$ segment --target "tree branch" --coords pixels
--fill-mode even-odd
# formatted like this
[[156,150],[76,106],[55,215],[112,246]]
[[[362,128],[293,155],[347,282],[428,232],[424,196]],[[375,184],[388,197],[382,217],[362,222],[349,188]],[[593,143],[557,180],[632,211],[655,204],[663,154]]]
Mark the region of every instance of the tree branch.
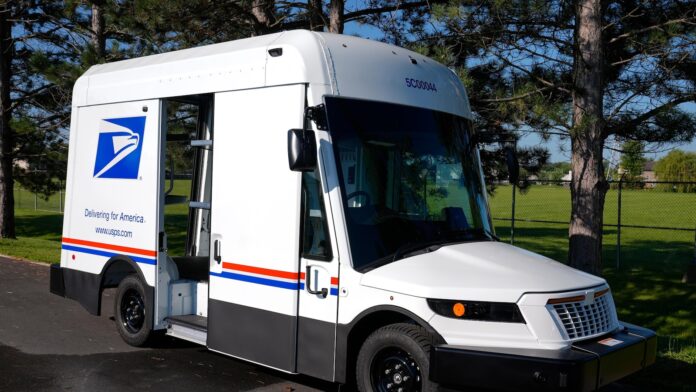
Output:
[[696,101],[696,93],[692,93],[675,99],[671,101],[658,106],[630,120],[622,122],[620,121],[613,124],[607,124],[606,131],[607,136],[614,134],[614,135],[625,136],[631,134],[629,133],[642,123],[666,110],[671,109],[683,103]]
[[548,86],[546,87],[542,87],[526,93],[514,96],[504,98],[482,99],[477,100],[478,102],[485,103],[500,103],[513,101],[522,99],[541,92],[553,88]]
[[696,17],[692,17],[676,19],[670,20],[663,23],[646,27],[641,29],[633,30],[615,37],[609,40],[607,44],[612,44],[620,40],[633,36],[646,32],[664,27],[672,24],[676,24],[687,23],[696,21]]
[[383,13],[416,8],[427,6],[429,8],[431,4],[446,3],[446,1],[440,0],[431,0],[429,1],[405,2],[398,2],[395,5],[376,8],[368,8],[351,12],[345,14],[344,19],[346,21],[354,20],[364,16],[381,14]]

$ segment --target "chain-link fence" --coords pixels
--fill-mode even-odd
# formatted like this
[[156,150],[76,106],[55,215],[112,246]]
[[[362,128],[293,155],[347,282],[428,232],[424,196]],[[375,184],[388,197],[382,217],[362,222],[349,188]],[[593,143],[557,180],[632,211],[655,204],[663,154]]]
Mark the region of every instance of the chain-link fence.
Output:
[[15,208],[20,209],[24,209],[62,213],[64,209],[65,197],[65,191],[61,189],[61,190],[48,197],[34,193],[31,191],[22,187],[15,183],[14,192]]
[[[612,181],[606,197],[604,212],[603,258],[605,265],[614,265],[618,268],[623,264],[629,265],[637,261],[665,261],[676,260],[680,262],[696,261],[696,183],[674,182],[636,182]],[[533,181],[530,186],[523,190],[507,185],[498,185],[490,199],[493,220],[498,234],[503,239],[558,260],[567,260],[568,230],[571,207],[570,189],[568,181]]]
[[[603,258],[606,265],[618,266],[633,261],[653,260],[668,261],[696,260],[696,183],[674,182],[636,182],[612,181],[606,197],[604,212]],[[562,261],[567,259],[568,234],[571,206],[569,182],[565,181],[532,181],[531,185],[523,190],[499,183],[490,198],[491,214],[498,235],[504,240]],[[15,208],[62,213],[64,206],[64,190],[45,198],[15,184]]]

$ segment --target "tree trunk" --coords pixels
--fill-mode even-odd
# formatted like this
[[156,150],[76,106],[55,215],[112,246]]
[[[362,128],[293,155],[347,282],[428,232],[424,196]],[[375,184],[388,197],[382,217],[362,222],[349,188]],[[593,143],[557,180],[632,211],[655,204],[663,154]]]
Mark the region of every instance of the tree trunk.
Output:
[[91,44],[99,61],[103,61],[105,56],[105,39],[104,24],[105,26],[103,11],[103,2],[100,0],[93,0],[91,10]]
[[572,170],[571,196],[572,204],[571,219],[569,231],[569,262],[571,266],[596,275],[601,275],[602,236],[604,203],[608,185],[604,177],[603,158],[604,136],[603,97],[604,90],[603,77],[602,5],[600,0],[577,0],[575,12],[575,42],[573,86],[573,128],[571,132],[572,156],[571,160]]
[[10,10],[5,3],[0,6],[0,124],[0,238],[15,238],[14,196],[13,163],[12,153],[14,148],[12,130],[10,126],[11,111],[10,88],[12,58],[14,51],[11,34]]
[[256,20],[255,27],[255,35],[262,35],[271,32],[273,20],[273,10],[274,2],[271,0],[253,0],[252,5],[252,13]]
[[325,16],[323,12],[322,4],[323,0],[308,0],[308,8],[309,12],[310,30],[315,31],[322,31],[325,24],[324,20]]
[[330,4],[329,17],[329,32],[338,34],[342,34],[344,29],[344,0],[331,0]]

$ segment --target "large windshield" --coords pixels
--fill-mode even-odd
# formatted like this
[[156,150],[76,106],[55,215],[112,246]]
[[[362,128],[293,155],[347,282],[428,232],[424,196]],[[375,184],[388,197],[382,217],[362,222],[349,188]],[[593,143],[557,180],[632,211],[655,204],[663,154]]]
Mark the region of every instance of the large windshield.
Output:
[[479,164],[479,155],[471,140],[471,130],[468,120],[449,114],[425,109],[392,104],[327,96],[325,100],[331,137],[337,159],[353,265],[359,271],[367,270],[419,251],[448,243],[468,241],[491,240],[491,229]]

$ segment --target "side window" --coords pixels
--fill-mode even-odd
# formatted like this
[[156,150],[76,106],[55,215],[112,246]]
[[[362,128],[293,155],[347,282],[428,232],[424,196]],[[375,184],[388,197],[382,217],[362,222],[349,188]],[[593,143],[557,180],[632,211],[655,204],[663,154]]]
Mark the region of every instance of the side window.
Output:
[[312,172],[303,172],[302,177],[303,229],[302,238],[302,256],[306,258],[328,261],[332,259],[331,249],[321,186],[317,169]]

